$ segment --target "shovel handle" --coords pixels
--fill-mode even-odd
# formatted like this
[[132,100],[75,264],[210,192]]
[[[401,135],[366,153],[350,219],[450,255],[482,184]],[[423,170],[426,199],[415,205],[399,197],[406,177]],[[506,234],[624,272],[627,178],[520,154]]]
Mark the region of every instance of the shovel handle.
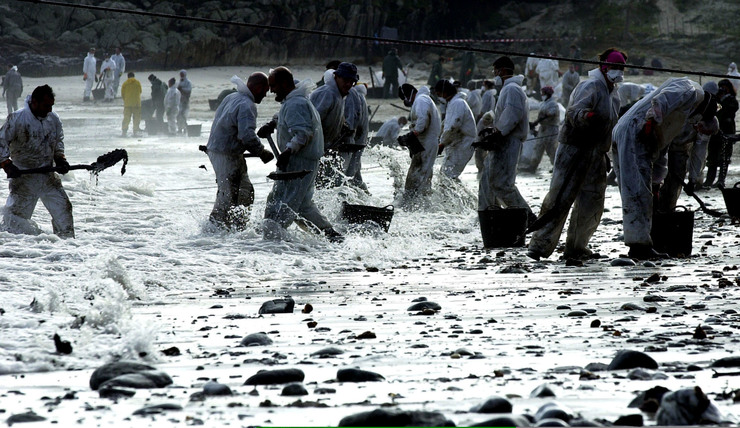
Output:
[[271,135],[268,135],[266,138],[269,144],[276,159],[279,157],[280,153],[274,141],[273,140]]
[[[245,158],[254,158],[259,157],[259,155],[246,152],[248,153],[244,153],[243,156]],[[206,145],[199,145],[199,150],[205,153],[207,153],[208,152],[207,147]]]

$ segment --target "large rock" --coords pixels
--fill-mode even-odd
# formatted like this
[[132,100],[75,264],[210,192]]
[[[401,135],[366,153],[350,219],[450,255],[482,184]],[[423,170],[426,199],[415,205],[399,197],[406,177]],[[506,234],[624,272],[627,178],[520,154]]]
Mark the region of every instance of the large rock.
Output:
[[136,373],[148,370],[154,370],[154,367],[141,363],[130,361],[119,361],[117,362],[109,363],[102,366],[95,370],[92,374],[89,383],[92,390],[96,390],[105,382],[116,377],[123,375]]
[[425,411],[404,411],[400,409],[378,409],[371,411],[358,413],[342,418],[338,425],[341,427],[363,427],[374,426],[379,427],[383,426],[390,427],[394,426],[399,427],[453,427],[456,425],[439,412]]
[[292,298],[288,297],[287,298],[277,299],[269,301],[263,303],[259,310],[259,314],[266,314],[289,313],[293,313],[295,302]]
[[171,377],[167,374],[161,371],[155,370],[146,370],[135,373],[131,373],[117,376],[104,382],[100,385],[100,389],[106,388],[117,387],[140,389],[162,388],[173,383]]
[[296,382],[303,382],[305,376],[303,371],[299,369],[278,369],[276,370],[262,370],[245,381],[244,385],[267,385],[282,384]]
[[342,369],[338,370],[336,377],[339,382],[365,382],[382,381],[386,379],[383,376],[377,373],[369,371],[358,369],[351,368],[347,369]]
[[740,356],[734,356],[730,357],[725,357],[713,362],[710,367],[723,368],[740,367]]
[[606,370],[620,370],[637,368],[658,369],[658,364],[654,359],[642,352],[631,350],[620,350],[610,363]]
[[689,388],[667,393],[663,397],[656,416],[657,425],[666,426],[677,426],[696,425],[719,424],[722,419],[720,412],[717,408],[698,386],[692,389]]
[[557,402],[553,401],[544,404],[539,408],[535,414],[535,420],[540,421],[547,419],[559,419],[567,423],[572,419],[573,411]]
[[502,415],[470,426],[475,427],[522,427],[531,426],[532,422],[524,416],[520,415]]
[[254,333],[250,334],[243,338],[239,345],[243,346],[264,346],[272,344],[274,342],[264,333]]
[[513,409],[511,402],[504,398],[496,396],[488,398],[485,402],[474,406],[470,409],[470,412],[477,413],[511,413]]

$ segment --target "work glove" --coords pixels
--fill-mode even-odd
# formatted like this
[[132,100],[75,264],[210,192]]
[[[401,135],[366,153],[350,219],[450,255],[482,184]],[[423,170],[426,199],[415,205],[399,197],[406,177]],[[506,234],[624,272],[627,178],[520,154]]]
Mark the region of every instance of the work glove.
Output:
[[85,81],[89,78],[88,77],[87,73],[84,73],[83,76],[83,81]]
[[536,120],[535,122],[529,122],[529,127],[530,131],[535,132],[535,129],[537,125],[537,124]]
[[263,148],[262,152],[259,154],[259,158],[261,159],[264,164],[268,163],[275,158],[272,152]]
[[266,138],[272,134],[276,128],[276,123],[273,119],[266,124],[260,127],[258,131],[257,132],[257,136],[261,138]]
[[64,174],[68,173],[70,169],[70,165],[66,159],[64,155],[55,157],[54,161],[59,173]]
[[478,148],[489,151],[495,149],[502,142],[504,137],[500,131],[493,128],[485,128],[478,134],[479,136],[478,141],[472,143],[473,147]]
[[20,171],[12,162],[12,161],[8,159],[0,165],[1,165],[8,178],[17,178],[21,176]]
[[410,132],[406,134],[397,138],[398,144],[409,149],[410,155],[412,157],[416,154],[424,151],[425,150],[423,146],[414,132]]
[[440,144],[438,146],[438,156],[441,155],[442,155],[444,149],[444,145]]
[[290,158],[292,154],[292,150],[290,148],[286,148],[282,153],[281,152],[277,158],[277,160],[276,165],[278,170],[285,171],[288,165]]

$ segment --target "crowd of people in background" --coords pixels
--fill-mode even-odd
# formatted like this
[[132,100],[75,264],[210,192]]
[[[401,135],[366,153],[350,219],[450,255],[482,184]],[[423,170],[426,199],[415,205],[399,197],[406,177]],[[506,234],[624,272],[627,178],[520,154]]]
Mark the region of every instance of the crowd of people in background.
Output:
[[[398,97],[409,110],[408,116],[390,118],[375,134],[383,144],[408,148],[411,160],[400,202],[406,209],[418,209],[431,191],[435,160],[442,155],[440,174],[453,187],[472,159],[478,171],[478,211],[524,208],[532,233],[527,255],[535,260],[548,257],[555,251],[568,216],[570,220],[563,257],[581,259],[595,256],[588,243],[600,223],[610,169],[621,194],[624,240],[633,259],[667,258],[653,247],[650,233],[654,210],[673,210],[682,188],[690,193],[707,186],[724,187],[731,156],[738,102],[736,98],[740,75],[734,62],[728,68],[728,78],[702,85],[687,78],[670,78],[658,88],[623,81],[628,54],[617,49],[608,49],[597,57],[601,64],[582,77],[580,64],[572,63],[564,73],[553,57],[529,57],[520,69],[507,55],[492,63],[492,79],[475,79],[477,62],[472,51],[461,55],[459,79],[449,77],[442,54],[433,64],[425,87],[403,82],[408,75],[395,49],[391,49],[382,62],[383,98]],[[337,60],[329,62],[316,90],[310,80],[298,81],[286,66],[251,74],[246,82],[235,75],[231,80],[237,89],[224,96],[217,108],[206,150],[215,173],[218,189],[210,220],[216,227],[243,228],[244,211],[253,205],[254,193],[243,154],[247,151],[267,163],[275,159],[279,177],[267,199],[263,229],[264,239],[283,239],[292,222],[315,231],[338,243],[345,238],[323,215],[312,200],[315,187],[351,186],[368,193],[361,174],[362,155],[371,135],[366,85],[360,83],[356,65]],[[55,173],[23,175],[21,169],[53,164],[65,171],[63,136],[58,116],[51,111],[55,93],[47,86],[36,88],[20,111],[17,104],[24,88],[17,67],[11,65],[2,82],[9,116],[0,133],[0,164],[11,180],[5,223],[30,218],[37,199],[42,199],[52,215],[55,234],[74,237],[70,203]],[[151,101],[142,106],[142,85],[131,70],[118,89],[127,64],[119,48],[105,56],[99,68],[92,47],[83,61],[84,101],[112,102],[119,94],[123,101],[122,137],[127,137],[131,121],[135,138],[141,134],[142,114],[147,126],[175,135],[186,132],[193,86],[184,69],[166,82],[150,73]],[[552,165],[550,186],[538,215],[516,188],[517,173],[536,173],[545,153]],[[256,108],[270,91],[281,104],[280,111],[258,129]],[[33,138],[23,138],[24,130],[40,127]],[[539,110],[534,121],[529,120],[531,109]],[[580,55],[580,50],[572,45],[571,56]],[[20,189],[33,186],[34,190],[25,194]],[[681,186],[688,172],[689,184]]]

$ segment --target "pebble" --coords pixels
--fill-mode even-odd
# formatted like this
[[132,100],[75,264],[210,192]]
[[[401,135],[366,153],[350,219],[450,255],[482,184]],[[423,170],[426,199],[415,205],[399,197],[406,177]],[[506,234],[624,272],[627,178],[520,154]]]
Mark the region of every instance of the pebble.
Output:
[[658,366],[657,362],[645,353],[639,351],[629,350],[620,350],[611,362],[607,368],[607,370],[619,370],[637,368],[657,369]]
[[407,311],[422,311],[426,309],[430,309],[433,310],[438,311],[442,309],[440,305],[434,302],[430,301],[422,301],[414,304],[408,307]]
[[555,392],[554,392],[549,384],[545,383],[540,385],[533,390],[530,394],[530,398],[555,397],[556,396]]
[[[398,409],[379,409],[371,411],[363,412],[347,416],[341,419],[338,425],[339,427],[348,426],[359,426],[363,427],[376,426],[455,426],[453,422],[447,419],[443,414],[438,412],[417,410],[411,411],[406,411]],[[485,425],[488,426],[504,426],[500,424],[496,425]]]
[[100,388],[111,387],[119,387],[140,389],[163,388],[173,383],[173,382],[170,376],[164,372],[156,370],[147,370],[139,372],[121,375],[103,382],[100,386]]
[[560,310],[569,310],[572,308],[568,305],[560,305],[555,309]]
[[46,419],[45,417],[38,415],[32,411],[29,411],[24,413],[16,414],[11,415],[6,421],[7,425],[11,426],[15,423],[19,423],[36,422],[45,421]]
[[663,395],[671,391],[665,387],[659,386],[655,386],[641,393],[630,402],[628,406],[630,408],[638,408],[642,409],[646,406],[654,406],[653,413],[657,410],[658,405],[662,399]]
[[244,385],[265,385],[284,384],[294,382],[301,382],[304,380],[305,376],[304,372],[299,369],[278,369],[276,370],[262,370],[249,378],[245,381]]
[[635,266],[635,262],[631,259],[627,258],[619,258],[612,260],[610,263],[611,266],[617,266],[622,267]]
[[320,358],[327,358],[343,354],[346,352],[341,349],[336,347],[326,347],[314,352],[309,355],[316,356]]
[[179,348],[173,346],[169,348],[159,351],[166,356],[180,356],[181,354],[181,350],[180,352]]
[[374,339],[376,338],[376,334],[374,332],[368,331],[366,331],[356,336],[356,339]]
[[342,382],[369,382],[382,381],[386,379],[383,376],[377,373],[369,371],[358,369],[350,368],[348,369],[342,369],[338,370],[336,375],[337,381]]
[[643,261],[643,266],[646,267],[651,268],[655,268],[656,266],[657,265],[653,262],[649,261],[645,261],[644,263]]
[[640,427],[644,426],[644,422],[642,414],[632,414],[630,415],[621,416],[613,422],[613,426],[627,426]]
[[496,396],[487,399],[483,403],[473,406],[470,410],[470,412],[477,413],[511,413],[513,409],[511,402],[504,398]]
[[274,342],[264,333],[253,333],[248,335],[241,340],[240,346],[263,346],[270,345]]
[[594,372],[606,371],[608,367],[608,365],[601,363],[590,363],[585,366],[585,369],[589,371]]
[[667,300],[663,297],[659,295],[651,294],[649,294],[643,297],[643,302],[650,302],[648,303],[657,302],[662,302]]
[[505,416],[501,416],[478,423],[469,426],[476,427],[522,427],[531,426],[532,422],[524,416],[520,415],[509,415]]
[[697,425],[718,424],[723,420],[717,408],[703,392],[699,387],[683,389],[667,393],[663,396],[658,410],[656,416],[657,425],[667,425],[676,426]]
[[573,310],[575,311],[571,311],[565,316],[570,317],[583,317],[588,315],[588,313],[584,311],[580,310]]
[[289,313],[293,313],[295,302],[291,297],[285,297],[287,298],[276,299],[263,303],[259,310],[258,314],[268,314]]
[[314,390],[314,394],[321,395],[332,394],[336,393],[336,389],[332,388],[327,388],[321,387],[323,388],[317,388]]
[[106,364],[96,369],[92,374],[89,383],[92,390],[97,390],[100,386],[100,385],[109,380],[122,375],[134,373],[147,370],[154,370],[154,367],[144,364],[132,361],[120,361]]
[[534,416],[536,421],[541,421],[547,419],[557,419],[563,421],[567,423],[572,419],[573,411],[565,407],[557,402],[553,401],[544,404],[536,411]]
[[601,323],[601,321],[597,319],[594,320],[593,319],[590,325],[591,328],[596,328],[600,327]]
[[139,415],[143,416],[159,414],[164,413],[168,411],[179,411],[183,410],[182,406],[176,404],[169,403],[154,405],[141,408],[133,412],[134,415]]
[[728,368],[735,367],[740,367],[740,356],[734,356],[730,357],[725,357],[713,362],[710,367]]
[[635,310],[636,311],[643,311],[647,310],[645,308],[634,303],[628,302],[629,303],[624,303],[620,308],[620,310],[625,311],[631,311]]
[[554,418],[547,418],[539,421],[533,426],[538,427],[569,427],[570,425],[566,422],[560,419]]
[[135,389],[120,387],[110,386],[106,385],[98,389],[100,399],[101,398],[106,398],[114,400],[121,398],[126,398],[134,396],[136,393]]
[[303,396],[308,395],[308,392],[304,386],[300,383],[293,383],[285,386],[282,390],[281,395],[284,396]]
[[212,380],[208,382],[203,386],[203,393],[207,396],[228,396],[233,395],[233,393],[229,386],[216,382]]

